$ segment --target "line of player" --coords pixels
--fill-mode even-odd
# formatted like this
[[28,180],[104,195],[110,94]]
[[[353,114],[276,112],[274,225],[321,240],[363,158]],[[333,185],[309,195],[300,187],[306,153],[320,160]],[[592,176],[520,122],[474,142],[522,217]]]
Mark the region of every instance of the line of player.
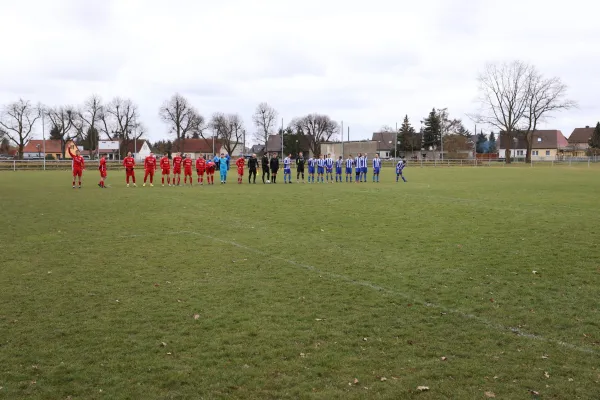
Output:
[[[221,184],[226,184],[230,158],[225,153],[212,159],[206,159],[202,155],[194,161],[189,154],[175,153],[172,162],[173,173],[171,178],[171,161],[166,152],[159,162],[152,152],[144,161],[144,186],[149,182],[150,186],[154,186],[154,174],[160,168],[162,175],[162,186],[180,186],[182,170],[184,177],[184,185],[194,185],[193,170],[194,164],[197,175],[197,183],[203,186],[205,174],[207,185],[214,185],[214,174],[218,167]],[[351,155],[345,160],[340,156],[338,160],[334,161],[330,154],[316,158],[311,157],[306,161],[301,152],[295,160],[297,175],[297,182],[305,183],[305,164],[308,164],[308,183],[315,183],[315,174],[317,183],[340,183],[344,182],[343,173],[345,167],[345,182],[353,183],[353,175],[356,183],[367,182],[368,164],[368,157],[359,153],[355,158]],[[78,149],[74,154],[69,147],[69,153],[72,159],[73,177],[73,188],[81,187],[81,181],[82,173],[85,168],[85,162]],[[136,188],[135,161],[130,151],[123,160],[126,176],[126,185],[130,188],[130,181]],[[264,158],[262,168],[269,168],[275,184],[279,168],[278,153],[274,153],[268,165],[265,165]],[[292,183],[291,165],[293,155],[289,154],[283,161],[284,183]],[[382,164],[380,157],[376,154],[371,163],[373,170],[372,181],[378,183]],[[106,160],[103,156],[99,162],[100,179],[98,186],[104,189],[107,176],[107,165]],[[256,184],[256,176],[259,163],[254,153],[247,163],[250,173],[248,183],[253,176]],[[236,160],[238,184],[242,184],[246,162],[245,157],[241,157]],[[396,165],[396,183],[400,179],[407,182],[403,174],[406,163],[402,158]],[[78,186],[75,185],[78,177]],[[333,178],[335,167],[335,180]]]

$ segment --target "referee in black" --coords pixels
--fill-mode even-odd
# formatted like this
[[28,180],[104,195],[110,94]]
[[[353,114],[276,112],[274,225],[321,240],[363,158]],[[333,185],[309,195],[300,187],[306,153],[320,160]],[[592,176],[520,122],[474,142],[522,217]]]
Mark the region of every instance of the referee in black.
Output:
[[302,152],[300,152],[296,160],[297,176],[297,183],[299,183],[300,174],[302,177],[302,183],[305,183],[304,180],[305,179],[304,174],[305,160]]
[[279,168],[279,164],[278,153],[273,153],[273,156],[270,161],[271,177],[273,185],[274,184],[276,184],[277,173]]
[[256,157],[256,154],[252,154],[251,158],[248,160],[249,174],[248,181],[250,185],[251,181],[252,176],[253,178],[253,183],[256,184],[256,180],[258,164],[258,161]]
[[262,176],[263,185],[265,182],[265,173],[267,177],[267,181],[271,180],[270,179],[270,164],[269,160],[268,153],[265,152],[261,160]]

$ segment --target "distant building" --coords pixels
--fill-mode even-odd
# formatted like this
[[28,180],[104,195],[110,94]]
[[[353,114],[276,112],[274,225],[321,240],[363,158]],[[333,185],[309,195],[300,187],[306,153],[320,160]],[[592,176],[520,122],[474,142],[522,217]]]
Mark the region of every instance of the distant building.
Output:
[[377,142],[377,151],[379,154],[380,158],[385,159],[390,158],[394,151],[396,147],[397,135],[395,132],[376,132],[372,134],[372,141]]
[[567,140],[568,142],[568,147],[566,152],[568,156],[575,157],[584,157],[588,155],[589,145],[589,141],[593,134],[595,128],[588,126],[584,128],[575,128]]
[[325,155],[327,154],[331,154],[333,158],[337,159],[341,154],[344,159],[351,154],[355,157],[358,153],[365,154],[365,152],[370,159],[378,152],[378,145],[377,141],[363,140],[365,141],[329,142],[321,143],[321,154]]
[[75,145],[71,139],[65,143],[65,154],[63,155],[61,147],[61,140],[30,140],[23,148],[23,159],[40,158],[44,158],[48,155],[52,155],[54,159],[71,158],[66,149]]
[[[538,130],[533,133],[533,138],[531,159],[540,161],[547,160],[553,160],[562,158],[569,145],[567,140],[560,130]],[[507,141],[510,140],[510,144],[511,158],[522,159],[526,158],[527,144],[524,134],[518,134],[510,138],[505,132],[501,132],[498,138],[498,148],[499,158],[506,158]]]

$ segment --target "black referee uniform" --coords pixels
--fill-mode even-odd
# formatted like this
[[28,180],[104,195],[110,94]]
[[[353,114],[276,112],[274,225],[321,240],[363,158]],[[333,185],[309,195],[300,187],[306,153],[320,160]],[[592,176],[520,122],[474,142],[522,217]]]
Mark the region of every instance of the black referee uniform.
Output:
[[270,164],[272,183],[274,183],[275,185],[276,181],[277,174],[279,167],[279,160],[276,153],[272,159],[271,157]]
[[265,181],[265,173],[268,181],[270,179],[269,160],[268,154],[264,154],[261,160],[262,175],[262,179],[263,183],[267,183]]
[[255,185],[256,181],[257,171],[258,165],[258,161],[257,159],[253,154],[248,161],[249,173],[248,182],[251,183],[251,179],[253,176],[253,182]]
[[297,157],[296,162],[297,176],[297,180],[298,182],[301,174],[302,177],[302,182],[304,182],[304,176],[305,160],[302,154],[302,153]]

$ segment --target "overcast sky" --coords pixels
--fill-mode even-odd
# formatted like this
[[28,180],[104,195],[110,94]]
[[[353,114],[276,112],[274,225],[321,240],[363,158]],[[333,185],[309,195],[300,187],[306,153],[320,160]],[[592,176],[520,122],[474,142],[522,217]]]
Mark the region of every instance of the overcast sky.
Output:
[[406,113],[418,129],[420,120],[434,107],[448,107],[451,115],[462,119],[471,131],[474,125],[464,114],[476,110],[477,74],[487,62],[519,59],[535,64],[545,75],[558,76],[569,86],[569,96],[580,103],[580,109],[557,115],[545,128],[558,128],[568,137],[573,128],[595,124],[600,118],[598,95],[600,91],[600,25],[596,20],[600,6],[589,0],[552,1],[524,0],[424,0],[411,2],[386,0],[355,1],[351,0],[245,0],[0,0],[0,36],[2,40],[2,61],[0,65],[0,105],[22,98],[49,105],[80,104],[92,93],[98,93],[106,102],[116,95],[133,99],[139,106],[141,116],[152,140],[165,136],[167,129],[157,116],[160,105],[175,92],[183,93],[207,119],[213,112],[238,113],[244,118],[248,133],[254,131],[251,116],[258,102],[266,101],[278,110],[286,125],[294,117],[313,112],[324,113],[350,127],[350,139],[366,138],[383,125],[400,124]]

